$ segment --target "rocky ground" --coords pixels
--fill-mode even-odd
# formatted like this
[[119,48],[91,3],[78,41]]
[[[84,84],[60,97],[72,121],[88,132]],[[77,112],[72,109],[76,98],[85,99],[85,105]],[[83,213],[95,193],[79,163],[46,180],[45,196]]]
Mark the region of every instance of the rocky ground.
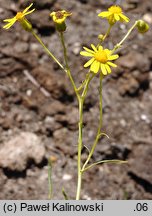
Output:
[[[76,170],[77,162],[77,138],[78,132],[77,124],[78,120],[77,101],[69,81],[57,65],[47,56],[42,48],[31,34],[24,31],[17,22],[9,31],[2,29],[3,24],[1,21],[0,36],[0,199],[48,199],[48,176],[47,159],[51,157],[53,164],[53,199],[64,199],[61,190],[63,186],[71,199],[75,197],[77,174]],[[132,34],[119,52],[120,56],[116,63],[120,66],[109,76],[104,78],[103,85],[103,131],[109,135],[110,139],[105,138],[101,139],[92,160],[111,159],[118,159],[127,160],[129,164],[121,165],[100,165],[85,173],[81,199],[152,199],[152,63],[152,43],[151,30],[144,35],[138,34],[135,29]],[[68,28],[65,35],[69,52],[70,68],[78,86],[82,82],[87,71],[83,67],[85,59],[78,54],[84,45],[88,46],[92,43],[97,44],[97,35],[105,31],[108,24],[96,16],[100,11],[105,10],[114,2],[119,3],[132,21],[127,25],[119,23],[113,30],[105,45],[111,48],[119,41],[136,19],[143,18],[151,25],[152,21],[152,5],[150,0],[124,0],[120,1],[92,0],[45,0],[41,1],[33,0],[34,6],[38,9],[27,18],[32,22],[34,29],[41,37],[50,50],[63,62],[61,46],[53,24],[49,15],[50,11],[57,10],[64,8],[74,14],[67,21]],[[99,120],[98,103],[98,77],[94,77],[85,105],[84,122],[84,143],[89,147],[94,139]],[[14,16],[18,10],[25,8],[32,1],[14,0],[0,0],[0,16],[1,20]],[[84,159],[87,152],[84,151]]]

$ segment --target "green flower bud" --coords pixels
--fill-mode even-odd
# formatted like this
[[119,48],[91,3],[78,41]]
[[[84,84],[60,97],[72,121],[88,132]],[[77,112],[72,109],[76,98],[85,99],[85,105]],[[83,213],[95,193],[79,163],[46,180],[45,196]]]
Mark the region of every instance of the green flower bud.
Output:
[[105,35],[100,34],[99,36],[98,34],[98,39],[102,41],[104,36]]
[[137,27],[139,32],[141,33],[145,33],[149,30],[149,26],[146,22],[142,20],[138,20],[137,23]]

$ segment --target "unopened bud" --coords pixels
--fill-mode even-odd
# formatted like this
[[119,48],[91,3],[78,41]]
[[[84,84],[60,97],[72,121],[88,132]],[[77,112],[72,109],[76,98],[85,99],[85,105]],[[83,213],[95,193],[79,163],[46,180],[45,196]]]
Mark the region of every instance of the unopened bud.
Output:
[[98,39],[102,41],[103,41],[104,35],[100,34],[99,36],[98,34]]
[[149,26],[146,22],[142,20],[138,20],[137,22],[137,26],[138,30],[140,33],[144,33],[148,31],[149,30]]

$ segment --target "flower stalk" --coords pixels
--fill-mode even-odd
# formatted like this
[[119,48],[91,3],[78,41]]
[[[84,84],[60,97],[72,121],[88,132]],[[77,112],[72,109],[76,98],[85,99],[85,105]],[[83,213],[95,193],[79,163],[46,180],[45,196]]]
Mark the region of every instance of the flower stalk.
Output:
[[83,91],[80,97],[79,98],[78,103],[79,101],[79,122],[78,124],[79,128],[78,145],[78,158],[77,162],[78,178],[77,185],[76,200],[79,200],[80,199],[81,187],[82,181],[82,177],[81,160],[81,155],[83,144],[83,132],[82,134],[83,128],[83,107],[86,95],[87,94],[90,81],[93,79],[94,75],[93,73],[89,74],[87,78],[86,83],[84,87]]
[[66,72],[67,72],[65,68],[63,66],[58,60],[52,53],[45,45],[38,35],[32,30],[32,33],[33,35],[42,46],[47,54],[60,66],[60,68]]
[[59,34],[61,42],[63,49],[65,63],[66,67],[66,71],[69,78],[73,87],[75,93],[77,97],[78,99],[79,97],[75,83],[71,74],[70,68],[68,62],[67,50],[66,47],[64,38],[64,34],[65,33],[61,32]]
[[126,35],[124,37],[119,43],[115,45],[114,49],[112,51],[113,54],[117,49],[119,49],[124,42],[128,37],[133,30],[137,25],[138,21],[135,21],[135,22],[132,26],[128,31]]
[[89,162],[95,150],[97,144],[101,136],[102,120],[102,82],[103,76],[101,72],[100,74],[100,78],[99,93],[99,123],[97,132],[96,137],[91,149],[87,159],[86,160],[82,168],[82,172],[84,172],[85,168]]

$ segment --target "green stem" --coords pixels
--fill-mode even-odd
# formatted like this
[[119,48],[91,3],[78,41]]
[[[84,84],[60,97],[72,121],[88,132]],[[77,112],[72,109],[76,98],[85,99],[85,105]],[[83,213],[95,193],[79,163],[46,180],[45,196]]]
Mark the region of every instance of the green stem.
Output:
[[79,131],[78,144],[78,157],[77,162],[78,176],[77,187],[76,200],[79,200],[80,198],[81,186],[82,180],[81,165],[81,158],[82,142],[82,136],[83,120],[83,105],[84,101],[83,98],[80,98],[79,101],[79,125],[78,123],[79,127]]
[[109,27],[106,33],[103,37],[102,42],[109,36],[111,29],[113,25],[110,25],[109,23]]
[[79,200],[80,199],[81,187],[82,183],[82,179],[81,162],[81,154],[83,143],[82,141],[83,137],[82,131],[83,127],[83,108],[84,102],[88,89],[89,84],[92,79],[94,76],[94,75],[93,73],[90,77],[90,73],[86,81],[86,83],[81,96],[80,96],[78,101],[79,103],[79,129],[78,146],[78,157],[77,164],[78,172],[77,189],[76,196],[76,200]]
[[51,199],[52,199],[53,191],[52,175],[52,163],[50,157],[48,160],[48,178],[49,192],[48,198]]
[[99,124],[98,129],[95,140],[88,156],[88,157],[85,162],[83,166],[81,171],[83,172],[84,171],[86,166],[90,160],[94,152],[99,139],[100,139],[101,135],[102,121],[102,79],[103,77],[101,72],[100,75],[100,79],[99,94]]
[[42,46],[48,55],[60,66],[60,68],[66,72],[67,72],[63,66],[57,59],[50,51],[45,45],[37,34],[32,30],[32,33],[33,35],[38,41]]
[[71,74],[70,68],[68,63],[67,50],[65,44],[65,42],[63,32],[60,33],[60,38],[62,45],[64,54],[64,58],[67,72],[67,74],[70,80],[74,90],[76,94],[77,98],[79,98],[79,97],[75,83]]
[[119,43],[115,45],[114,49],[112,51],[113,54],[117,49],[119,49],[124,41],[125,41],[132,31],[136,26],[138,22],[139,21],[136,21],[133,26],[129,29],[127,33],[124,37]]

